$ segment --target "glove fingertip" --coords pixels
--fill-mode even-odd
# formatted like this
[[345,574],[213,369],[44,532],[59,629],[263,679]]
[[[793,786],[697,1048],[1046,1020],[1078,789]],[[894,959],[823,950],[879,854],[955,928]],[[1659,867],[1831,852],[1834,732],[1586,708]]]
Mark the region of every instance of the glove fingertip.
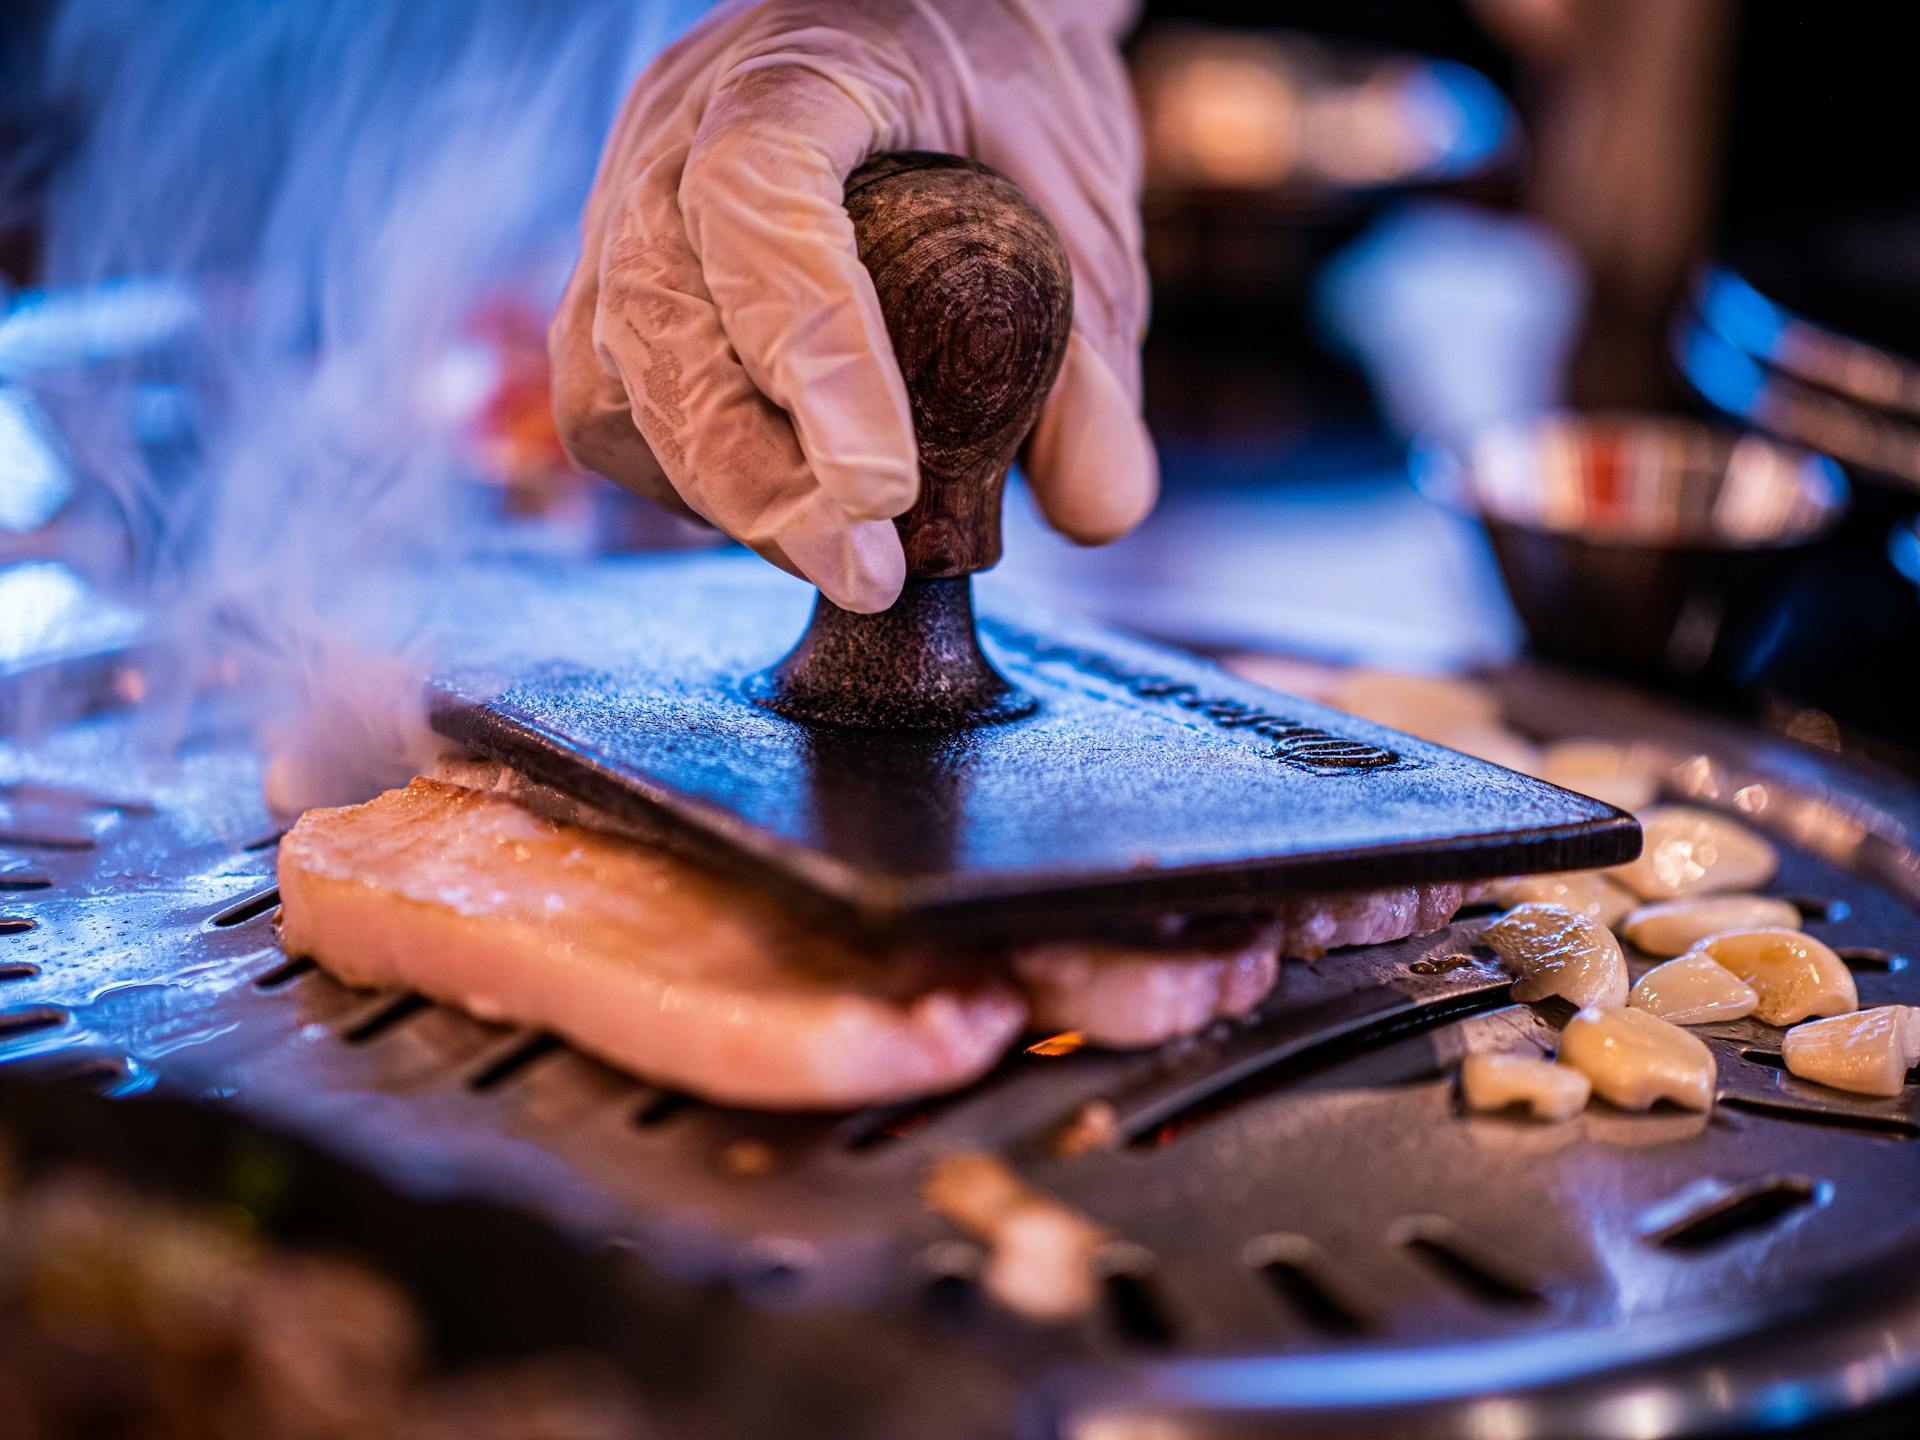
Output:
[[1036,503],[1049,526],[1084,546],[1108,543],[1129,533],[1149,515],[1159,494],[1158,463],[1150,435],[1120,381],[1093,347],[1076,334],[1060,377],[1029,442],[1025,465]]
[[905,582],[905,559],[897,529],[890,520],[841,520],[834,524],[808,523],[780,534],[779,548],[806,579],[839,608],[853,613],[868,614],[886,610],[898,599]]

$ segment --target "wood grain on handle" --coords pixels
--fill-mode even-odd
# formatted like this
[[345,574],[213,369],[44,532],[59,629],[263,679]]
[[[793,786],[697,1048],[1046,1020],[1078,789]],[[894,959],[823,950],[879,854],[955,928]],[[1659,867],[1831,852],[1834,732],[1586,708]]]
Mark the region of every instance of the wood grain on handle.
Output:
[[1071,277],[1065,252],[1049,221],[1010,180],[983,166],[948,154],[900,153],[870,161],[850,175],[845,194],[862,261],[871,274],[909,395],[923,485],[917,503],[898,520],[910,578],[953,578],[993,566],[1001,554],[1000,504],[1007,472],[1061,369],[1073,311]]

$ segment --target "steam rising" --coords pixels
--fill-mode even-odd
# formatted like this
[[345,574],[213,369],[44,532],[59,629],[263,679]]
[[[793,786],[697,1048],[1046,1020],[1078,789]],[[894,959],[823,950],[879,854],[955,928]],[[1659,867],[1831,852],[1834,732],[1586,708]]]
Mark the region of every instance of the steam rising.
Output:
[[210,676],[262,701],[262,731],[276,752],[275,799],[290,805],[360,797],[420,762],[419,681],[439,629],[432,579],[460,562],[508,547],[584,545],[588,537],[506,524],[494,490],[478,483],[469,424],[491,360],[472,332],[475,313],[511,301],[544,323],[576,252],[577,220],[604,134],[631,79],[698,5],[625,0],[604,3],[245,0],[70,0],[58,11],[40,74],[50,109],[79,127],[57,170],[45,239],[47,296],[92,295],[106,336],[76,364],[43,364],[30,378],[89,489],[64,528],[63,559],[152,614],[170,659],[149,676],[153,713],[178,725]]

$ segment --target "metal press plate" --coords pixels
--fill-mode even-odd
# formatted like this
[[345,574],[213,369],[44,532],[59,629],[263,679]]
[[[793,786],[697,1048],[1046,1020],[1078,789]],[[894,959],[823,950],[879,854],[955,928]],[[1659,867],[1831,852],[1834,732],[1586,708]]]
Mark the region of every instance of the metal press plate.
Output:
[[[797,724],[751,700],[752,677],[778,660],[804,627],[811,594],[748,557],[668,557],[569,571],[538,600],[571,618],[572,645],[595,655],[592,667],[498,652],[495,637],[476,626],[469,663],[444,682],[432,718],[440,732],[621,817],[667,829],[862,922],[951,935],[1071,930],[1109,918],[1258,905],[1302,890],[1363,888],[1617,863],[1638,853],[1638,826],[1613,807],[1292,696],[1280,695],[1176,651],[988,600],[980,628],[991,659],[1039,704],[1027,717],[955,733],[902,734]],[[554,627],[520,625],[511,634],[547,637]]]
[[[1714,1116],[1593,1110],[1572,1126],[1547,1128],[1457,1113],[1451,1070],[1470,1048],[1549,1045],[1564,1015],[1513,1005],[1465,921],[1424,939],[1287,967],[1279,993],[1250,1021],[1147,1054],[1021,1053],[959,1096],[845,1117],[763,1116],[715,1108],[620,1077],[556,1044],[397,995],[353,992],[281,954],[273,940],[273,840],[251,759],[210,721],[182,769],[147,782],[126,716],[106,716],[0,762],[0,1059],[123,1095],[161,1084],[234,1106],[368,1163],[410,1191],[485,1194],[531,1207],[605,1250],[632,1277],[635,1309],[663,1336],[698,1335],[707,1364],[660,1398],[668,1433],[1131,1437],[1256,1435],[1645,1436],[1733,1431],[1870,1404],[1920,1379],[1919,1093],[1871,1101],[1805,1086],[1777,1069],[1778,1033],[1749,1022],[1706,1030],[1722,1069]],[[1662,747],[1672,794],[1735,812],[1782,844],[1786,868],[1771,889],[1803,904],[1811,928],[1850,958],[1865,1004],[1920,1001],[1920,973],[1903,962],[1920,933],[1920,797],[1903,782],[1558,677],[1516,676],[1507,688],[1510,716],[1534,735],[1613,734]],[[976,1290],[977,1251],[915,1200],[914,1177],[938,1154],[992,1150],[1114,1231],[1104,1303],[1078,1325],[1042,1331],[1001,1316]],[[1113,1107],[1116,1143],[1084,1154],[1056,1154],[1057,1129],[1089,1100]]]

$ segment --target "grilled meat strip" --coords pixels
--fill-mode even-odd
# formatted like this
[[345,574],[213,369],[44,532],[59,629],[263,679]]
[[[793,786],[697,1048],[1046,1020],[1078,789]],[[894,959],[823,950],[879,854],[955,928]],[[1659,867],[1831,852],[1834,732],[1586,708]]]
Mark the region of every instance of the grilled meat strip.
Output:
[[281,843],[282,941],[289,953],[310,956],[349,984],[410,989],[478,1015],[546,1029],[630,1072],[725,1103],[776,1109],[839,1108],[907,1098],[966,1084],[989,1068],[1024,1028],[1027,1008],[1017,991],[990,971],[903,947],[885,955],[805,921],[770,896],[635,841],[544,819],[504,798],[421,779],[360,806],[309,811]]
[[1343,945],[1378,943],[1440,928],[1467,895],[1450,884],[1294,897],[1268,920],[1226,937],[1185,932],[1159,944],[1090,939],[1017,945],[1004,961],[898,945],[882,949],[809,920],[769,894],[612,828],[618,823],[498,766],[464,761],[445,772],[458,783],[422,779],[361,806],[308,812],[281,844],[282,941],[290,953],[309,955],[348,983],[411,989],[486,1017],[547,1029],[629,1072],[724,1103],[783,1109],[838,1108],[903,1099],[960,1086],[985,1073],[1030,1020],[1037,1029],[1079,1031],[1095,1044],[1122,1049],[1149,1046],[1249,1012],[1273,991],[1281,955],[1314,957]]

